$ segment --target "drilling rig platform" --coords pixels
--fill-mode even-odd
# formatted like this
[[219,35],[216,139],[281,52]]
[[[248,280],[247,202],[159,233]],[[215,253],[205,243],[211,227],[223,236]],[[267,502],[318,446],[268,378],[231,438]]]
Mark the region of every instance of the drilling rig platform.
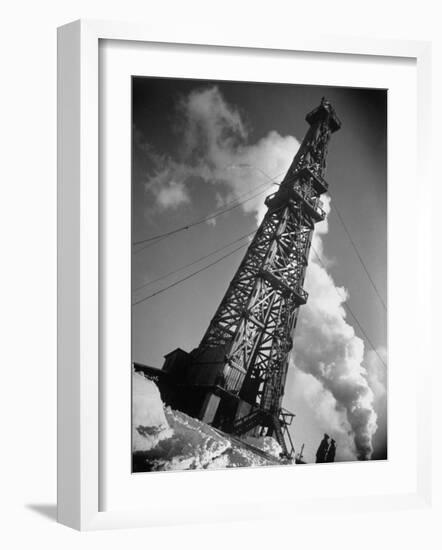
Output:
[[293,457],[294,449],[288,428],[295,415],[282,407],[287,372],[299,310],[309,297],[303,287],[315,224],[325,219],[325,213],[321,207],[320,196],[329,190],[325,177],[327,149],[331,134],[339,130],[341,124],[330,102],[323,98],[320,105],[305,116],[309,127],[302,143],[277,191],[265,199],[267,211],[204,335],[199,346],[189,353],[179,348],[167,354],[161,370],[135,364],[135,370],[142,370],[149,376],[155,375],[165,403],[226,433],[238,436],[245,434],[273,436],[281,446],[285,458]]

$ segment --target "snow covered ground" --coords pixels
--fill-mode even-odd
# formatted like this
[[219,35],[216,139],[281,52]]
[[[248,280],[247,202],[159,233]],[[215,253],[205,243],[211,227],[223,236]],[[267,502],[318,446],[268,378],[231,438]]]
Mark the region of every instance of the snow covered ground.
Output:
[[[209,426],[183,413],[164,406],[161,400],[160,393],[154,382],[148,379],[141,373],[133,373],[133,450],[135,471],[156,471],[225,468],[251,466],[264,466],[278,463],[270,455],[278,458],[281,448],[275,440],[269,437],[260,438],[244,437],[244,444],[234,438],[228,437]],[[267,457],[250,449],[250,445],[267,453]]]

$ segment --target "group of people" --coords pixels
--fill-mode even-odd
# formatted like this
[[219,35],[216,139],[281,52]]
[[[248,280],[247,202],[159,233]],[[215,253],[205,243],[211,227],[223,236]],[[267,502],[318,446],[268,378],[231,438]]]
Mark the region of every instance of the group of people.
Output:
[[334,462],[335,458],[336,450],[336,441],[329,436],[328,434],[324,434],[324,436],[320,444],[316,453],[316,463]]

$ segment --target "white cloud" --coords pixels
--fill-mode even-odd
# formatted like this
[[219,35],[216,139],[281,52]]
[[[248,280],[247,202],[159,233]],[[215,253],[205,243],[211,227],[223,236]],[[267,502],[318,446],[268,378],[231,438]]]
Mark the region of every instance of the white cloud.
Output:
[[185,155],[188,159],[193,156],[203,157],[205,162],[217,164],[222,158],[223,154],[228,156],[229,152],[245,141],[247,137],[247,131],[239,113],[236,109],[226,103],[217,86],[193,91],[187,96],[180,100],[180,109],[184,119],[184,137]]
[[173,209],[177,208],[180,204],[191,202],[187,190],[182,182],[178,182],[171,180],[162,186],[158,191],[156,197],[157,202],[159,206],[163,209],[171,208]]
[[[186,183],[190,178],[197,178],[204,184],[216,186],[217,205],[222,207],[226,203],[236,199],[245,199],[256,191],[264,190],[263,184],[270,181],[264,174],[272,177],[284,175],[299,147],[299,142],[292,136],[282,136],[273,130],[254,144],[249,144],[247,128],[239,112],[226,102],[217,86],[194,91],[180,100],[179,105],[182,146],[177,157],[181,160],[159,155],[144,143],[142,149],[155,165],[155,172],[149,176],[146,182],[146,189],[153,194],[159,206],[163,208],[179,206],[180,202],[164,201],[163,187],[169,187],[172,181],[182,182],[179,196],[176,187],[173,191],[177,199],[189,198],[189,193]],[[257,223],[261,220],[265,212],[264,193],[242,205],[243,212],[255,214]],[[267,194],[276,191],[277,187],[267,189]],[[166,193],[166,198],[172,193]]]

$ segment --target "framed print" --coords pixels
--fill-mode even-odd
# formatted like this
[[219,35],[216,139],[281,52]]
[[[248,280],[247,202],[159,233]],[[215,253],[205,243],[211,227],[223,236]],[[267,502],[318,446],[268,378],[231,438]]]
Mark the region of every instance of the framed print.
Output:
[[[354,39],[288,40],[271,46],[234,39],[204,45],[196,38],[158,36],[138,25],[77,21],[59,29],[59,522],[81,529],[235,519],[296,513],[323,506],[371,508],[425,505],[429,497],[428,449],[426,375],[416,379],[414,365],[428,354],[430,291],[425,282],[431,266],[423,243],[429,224],[427,147],[429,108],[427,93],[429,46],[424,43],[360,41]],[[215,509],[204,505],[209,488],[217,503]],[[412,223],[403,225],[404,212],[412,213]],[[417,329],[405,319],[424,319]]]

